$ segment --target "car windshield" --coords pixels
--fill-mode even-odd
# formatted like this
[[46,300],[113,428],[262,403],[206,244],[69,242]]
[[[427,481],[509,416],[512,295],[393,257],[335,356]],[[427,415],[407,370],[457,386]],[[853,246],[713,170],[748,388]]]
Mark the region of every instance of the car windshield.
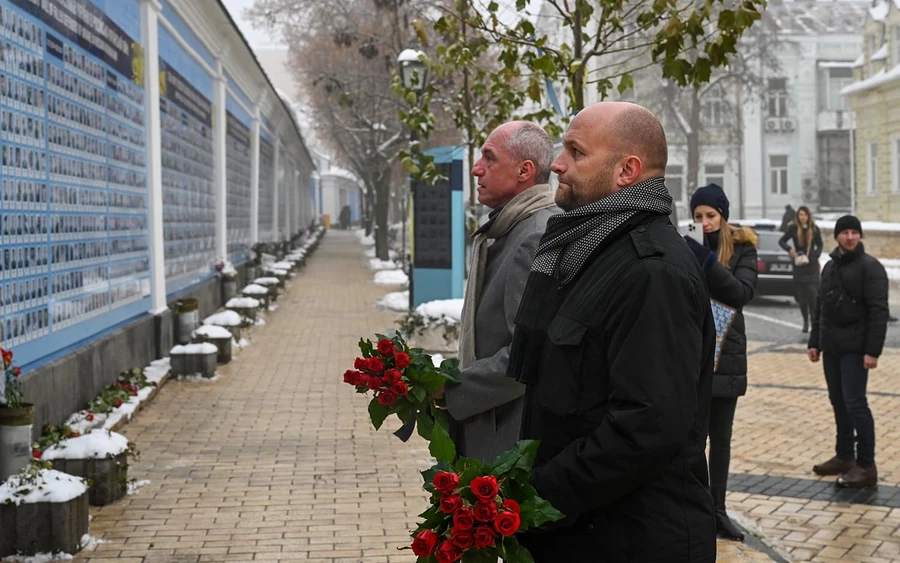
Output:
[[784,252],[778,244],[783,233],[762,232],[758,232],[759,240],[759,250],[770,252]]

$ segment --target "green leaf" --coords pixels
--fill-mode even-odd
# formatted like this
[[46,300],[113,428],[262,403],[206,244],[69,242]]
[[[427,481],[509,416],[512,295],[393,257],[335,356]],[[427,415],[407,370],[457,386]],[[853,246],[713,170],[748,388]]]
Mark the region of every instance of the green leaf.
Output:
[[434,424],[434,419],[429,415],[427,411],[419,411],[416,417],[417,423],[416,421],[417,430],[420,436],[427,441],[431,442]]
[[621,78],[619,83],[618,90],[620,94],[625,94],[626,91],[634,88],[633,77],[629,74],[624,74]]
[[380,429],[384,421],[389,414],[388,408],[380,404],[376,398],[374,398],[369,402],[368,410],[372,423],[376,430]]
[[515,469],[519,469],[530,473],[533,466],[539,446],[539,441],[529,440],[523,440],[516,443],[512,449],[499,455],[490,465],[490,473],[499,477]]
[[500,546],[500,554],[507,563],[534,563],[534,560],[528,550],[519,544],[518,540],[513,536],[502,538]]
[[481,550],[471,549],[465,552],[461,560],[462,563],[497,563],[498,551],[492,548]]
[[413,386],[410,390],[410,392],[417,402],[421,403],[421,402],[425,401],[427,393],[426,390],[421,387],[417,386]]
[[445,428],[438,424],[433,427],[432,440],[429,446],[429,452],[437,460],[452,463],[456,456],[456,448],[454,443],[445,429]]

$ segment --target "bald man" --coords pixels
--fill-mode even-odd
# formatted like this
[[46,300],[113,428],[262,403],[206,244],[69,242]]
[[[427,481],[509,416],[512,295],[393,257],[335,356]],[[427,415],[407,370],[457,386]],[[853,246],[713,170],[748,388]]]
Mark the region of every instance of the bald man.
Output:
[[576,562],[619,562],[712,563],[716,557],[714,513],[704,452],[709,415],[715,334],[704,277],[693,254],[668,219],[672,203],[663,177],[668,157],[665,134],[658,120],[646,108],[626,103],[599,103],[584,109],[573,120],[564,138],[564,152],[551,164],[560,181],[555,200],[565,213],[551,217],[538,247],[516,318],[508,374],[527,386],[521,438],[541,440],[531,484],[567,518],[521,539],[538,563]]

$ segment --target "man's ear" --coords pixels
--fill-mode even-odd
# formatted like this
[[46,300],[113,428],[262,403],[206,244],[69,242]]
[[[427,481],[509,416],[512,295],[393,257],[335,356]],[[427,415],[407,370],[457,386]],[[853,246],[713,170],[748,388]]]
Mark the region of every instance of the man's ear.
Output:
[[643,164],[639,157],[635,155],[631,155],[625,157],[620,164],[621,167],[615,180],[619,188],[623,188],[637,183],[643,171]]
[[535,177],[536,169],[533,161],[529,160],[524,160],[520,165],[518,179],[520,182],[524,182]]

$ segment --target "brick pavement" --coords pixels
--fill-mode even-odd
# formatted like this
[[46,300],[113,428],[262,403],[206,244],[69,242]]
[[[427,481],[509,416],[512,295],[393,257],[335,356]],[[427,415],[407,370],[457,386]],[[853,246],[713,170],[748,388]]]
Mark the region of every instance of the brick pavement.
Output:
[[[240,352],[231,364],[220,368],[217,382],[171,382],[161,389],[157,399],[122,430],[140,449],[140,458],[131,465],[130,478],[151,480],[137,494],[109,507],[92,508],[91,535],[107,542],[79,554],[75,560],[93,563],[161,563],[278,561],[341,562],[413,562],[412,553],[396,551],[409,543],[408,533],[426,502],[418,472],[430,465],[425,443],[416,437],[405,445],[386,431],[372,431],[365,412],[366,400],[341,382],[340,374],[352,364],[357,337],[391,328],[395,315],[374,309],[373,302],[388,290],[370,283],[371,273],[363,267],[362,248],[346,233],[331,231],[279,304],[279,311],[268,316],[266,326],[253,330],[254,345]],[[719,542],[720,562],[769,561],[766,557],[739,543]]]

